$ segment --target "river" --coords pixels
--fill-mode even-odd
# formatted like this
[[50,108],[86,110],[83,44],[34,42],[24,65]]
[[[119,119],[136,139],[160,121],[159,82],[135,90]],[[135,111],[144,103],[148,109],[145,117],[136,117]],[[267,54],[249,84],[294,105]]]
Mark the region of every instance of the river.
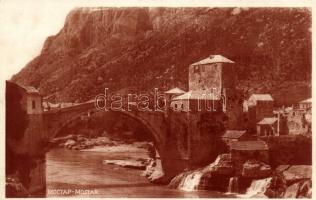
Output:
[[47,193],[47,197],[114,197],[153,198],[158,197],[163,198],[182,197],[186,198],[211,197],[230,197],[227,195],[213,191],[196,191],[190,192],[170,189],[166,186],[158,185],[149,182],[145,177],[141,176],[142,171],[138,170],[125,168],[113,165],[107,165],[102,163],[103,160],[108,159],[124,159],[130,155],[127,154],[108,152],[79,151],[63,149],[53,149],[46,154],[46,171]]

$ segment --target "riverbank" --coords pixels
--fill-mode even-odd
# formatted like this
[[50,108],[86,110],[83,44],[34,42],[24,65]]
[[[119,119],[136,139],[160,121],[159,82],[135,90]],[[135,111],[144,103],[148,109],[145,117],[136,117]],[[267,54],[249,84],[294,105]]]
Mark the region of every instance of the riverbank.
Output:
[[150,151],[153,151],[153,144],[149,142],[129,141],[118,140],[114,140],[108,137],[104,137],[88,138],[81,135],[70,135],[63,137],[55,138],[52,143],[54,147],[70,149],[71,150],[76,150],[82,152],[92,152],[105,153],[120,154],[121,159],[118,159],[115,157],[108,159],[103,160],[103,164],[112,165],[116,165],[122,167],[143,170],[145,170],[147,166],[151,160],[150,155]]

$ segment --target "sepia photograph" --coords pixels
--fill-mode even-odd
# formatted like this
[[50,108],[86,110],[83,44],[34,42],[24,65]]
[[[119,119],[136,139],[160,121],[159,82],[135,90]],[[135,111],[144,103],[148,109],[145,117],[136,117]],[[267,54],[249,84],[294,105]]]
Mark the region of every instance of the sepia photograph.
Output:
[[4,191],[6,198],[139,198],[312,198],[312,8],[308,7],[155,7],[74,6],[67,4],[50,7],[40,5],[24,6],[0,0],[1,19],[0,42],[3,60],[5,100]]

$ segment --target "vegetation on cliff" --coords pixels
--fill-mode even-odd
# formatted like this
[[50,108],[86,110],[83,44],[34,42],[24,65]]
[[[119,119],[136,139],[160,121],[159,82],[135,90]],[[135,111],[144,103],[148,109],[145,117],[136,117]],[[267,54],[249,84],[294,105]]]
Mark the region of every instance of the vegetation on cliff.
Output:
[[311,12],[303,8],[198,8],[76,8],[70,12],[66,19],[64,26],[58,34],[47,38],[40,55],[35,58],[20,72],[11,79],[18,83],[38,87],[43,95],[56,94],[57,100],[66,101],[81,102],[92,98],[107,87],[113,92],[142,91],[152,91],[155,86],[163,91],[176,86],[187,89],[188,65],[212,54],[221,54],[235,61],[238,78],[238,87],[242,89],[246,95],[256,92],[272,93],[278,103],[291,103],[309,97],[311,93]]

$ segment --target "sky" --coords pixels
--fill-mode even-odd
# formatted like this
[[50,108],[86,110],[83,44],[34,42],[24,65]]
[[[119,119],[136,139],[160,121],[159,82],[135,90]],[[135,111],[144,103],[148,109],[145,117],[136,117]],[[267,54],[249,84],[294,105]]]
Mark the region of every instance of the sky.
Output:
[[17,73],[30,61],[39,54],[45,40],[48,36],[56,34],[63,26],[66,15],[76,5],[68,4],[63,4],[53,3],[53,1],[44,1],[40,3],[32,1],[0,0],[0,53],[1,51],[0,65],[2,70],[1,77],[5,79],[10,79],[12,75]]

